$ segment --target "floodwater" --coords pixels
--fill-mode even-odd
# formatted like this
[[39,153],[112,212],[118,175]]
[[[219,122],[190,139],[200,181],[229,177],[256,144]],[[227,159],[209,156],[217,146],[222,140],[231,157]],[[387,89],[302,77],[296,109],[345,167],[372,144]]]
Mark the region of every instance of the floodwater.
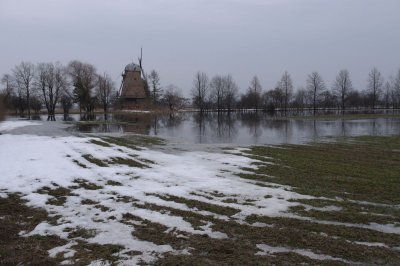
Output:
[[[299,117],[291,119],[284,119],[264,113],[220,113],[206,113],[202,115],[193,111],[173,114],[157,115],[138,113],[133,113],[108,115],[106,121],[104,115],[100,114],[90,117],[89,121],[72,126],[69,130],[90,133],[135,133],[161,137],[187,143],[207,143],[248,145],[257,144],[300,144],[326,140],[335,137],[343,137],[367,135],[377,136],[382,135],[400,135],[400,118],[349,119],[345,120],[341,119],[333,120],[328,117],[324,120],[320,118],[316,120],[311,117]],[[81,121],[89,118],[83,118],[78,115],[72,115],[68,119],[72,121]],[[62,121],[62,115],[57,119]]]

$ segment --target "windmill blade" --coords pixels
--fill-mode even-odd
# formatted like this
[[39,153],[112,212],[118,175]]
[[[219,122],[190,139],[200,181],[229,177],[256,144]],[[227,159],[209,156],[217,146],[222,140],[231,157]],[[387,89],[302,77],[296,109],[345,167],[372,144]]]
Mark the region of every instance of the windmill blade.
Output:
[[121,82],[121,84],[119,90],[118,95],[121,96],[123,85],[124,81],[124,77]]
[[143,77],[146,82],[147,82],[147,77],[143,67],[142,58],[143,60],[143,51],[141,46],[141,50],[140,57],[138,58],[140,69],[141,67],[141,72]]

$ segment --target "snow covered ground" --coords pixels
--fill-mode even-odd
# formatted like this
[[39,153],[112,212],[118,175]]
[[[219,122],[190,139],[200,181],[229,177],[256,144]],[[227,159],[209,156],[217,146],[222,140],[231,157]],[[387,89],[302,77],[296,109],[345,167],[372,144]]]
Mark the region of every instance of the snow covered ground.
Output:
[[[210,229],[211,223],[196,229],[181,217],[146,209],[145,204],[153,204],[183,210],[194,211],[222,219],[235,219],[242,223],[246,216],[253,214],[276,215],[285,212],[292,204],[287,200],[295,198],[307,198],[280,186],[259,186],[252,181],[239,178],[235,174],[244,171],[240,168],[252,168],[254,160],[237,154],[198,152],[184,152],[172,154],[145,148],[135,149],[114,145],[100,145],[90,142],[94,140],[102,143],[101,139],[71,136],[61,137],[2,134],[0,141],[0,168],[2,172],[0,183],[1,194],[4,198],[7,193],[22,193],[29,205],[46,209],[51,216],[61,215],[55,226],[45,222],[40,224],[31,232],[21,232],[21,235],[39,234],[43,235],[54,234],[67,239],[69,230],[82,228],[96,232],[87,241],[93,243],[122,245],[126,249],[119,253],[126,263],[136,263],[140,260],[148,262],[154,259],[158,254],[166,252],[189,252],[185,250],[173,250],[171,246],[166,245],[160,246],[134,238],[131,233],[136,226],[120,222],[126,213],[167,226],[171,230],[193,234],[207,235],[212,238],[227,238],[226,234]],[[202,210],[193,209],[184,204],[168,200],[170,196],[200,201],[221,206],[226,206],[239,210],[236,214],[230,217]],[[55,198],[44,191],[48,192],[60,188],[68,188],[69,192],[64,204],[54,204],[51,200]],[[0,124],[1,128],[5,131],[28,125],[38,125],[39,123],[24,121],[8,121]],[[115,157],[137,162],[139,167],[132,167],[124,164],[110,163]],[[73,249],[74,238],[67,246],[51,250],[51,254],[65,252],[66,259],[69,251]],[[102,211],[92,205],[82,204],[82,201],[96,202],[108,211]],[[99,166],[84,155],[106,162],[107,167]],[[130,251],[139,251],[143,254],[132,257],[122,255]],[[88,184],[95,185],[97,189],[90,189],[78,184]],[[226,204],[226,198],[234,201]],[[119,199],[129,198],[128,202]],[[255,204],[242,204],[249,201]]]
[[37,122],[22,120],[12,120],[8,121],[5,121],[0,123],[0,132],[6,132],[11,131],[15,129],[28,126],[41,125],[41,123]]
[[[238,223],[245,223],[245,218],[253,214],[269,216],[291,216],[287,212],[290,206],[299,205],[292,199],[309,199],[313,197],[295,193],[288,187],[275,184],[258,182],[241,178],[236,175],[257,166],[253,163],[262,163],[241,155],[241,149],[235,149],[230,152],[215,152],[195,151],[174,153],[140,147],[136,148],[116,145],[96,137],[15,135],[6,133],[15,128],[32,125],[40,125],[40,123],[24,121],[7,121],[0,124],[3,133],[0,137],[0,197],[7,197],[7,193],[21,193],[30,206],[43,208],[53,217],[58,217],[57,223],[41,222],[32,232],[21,232],[20,236],[39,235],[56,235],[69,241],[67,245],[54,248],[48,252],[52,257],[62,252],[67,264],[74,253],[74,247],[79,239],[92,243],[121,245],[124,249],[117,254],[125,264],[135,264],[139,262],[151,262],[164,253],[187,254],[190,250],[175,250],[171,245],[160,245],[140,239],[132,235],[136,225],[140,225],[142,221],[134,220],[126,222],[127,215],[160,224],[178,236],[182,233],[204,235],[217,239],[227,238],[226,233],[213,230],[210,222],[196,227],[180,216],[148,207],[149,205],[194,212],[222,220],[232,220]],[[184,203],[186,199],[223,207],[228,207],[237,211],[231,215],[224,215],[208,210],[202,210]],[[68,233],[83,229],[90,233],[89,237],[70,237]],[[261,254],[268,253],[269,245],[260,244]],[[65,189],[64,194],[58,198],[52,192]],[[322,255],[316,259],[340,259]],[[263,227],[269,225],[255,222],[253,226]],[[294,250],[299,253],[306,253],[315,257],[313,253]],[[270,252],[286,252],[286,249],[274,250]],[[174,201],[171,197],[185,200]]]

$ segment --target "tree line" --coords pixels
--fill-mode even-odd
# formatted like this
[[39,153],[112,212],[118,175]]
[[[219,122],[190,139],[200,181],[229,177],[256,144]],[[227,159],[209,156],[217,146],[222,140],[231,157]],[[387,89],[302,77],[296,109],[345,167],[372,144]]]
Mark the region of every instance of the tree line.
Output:
[[[240,94],[238,86],[231,75],[215,75],[211,79],[203,72],[196,72],[191,91],[191,99],[185,99],[182,95],[180,89],[173,85],[162,87],[159,73],[155,70],[144,76],[145,89],[150,103],[146,108],[165,107],[172,111],[178,109],[191,106],[203,112],[209,110],[215,110],[219,112],[248,109],[271,111],[280,110],[285,111],[311,109],[314,113],[319,109],[337,109],[341,110],[365,108],[400,108],[400,68],[395,76],[385,81],[381,73],[377,68],[373,68],[368,74],[366,88],[360,91],[353,87],[350,73],[346,69],[339,71],[331,86],[327,85],[321,75],[316,71],[308,75],[304,86],[294,90],[294,85],[290,74],[286,70],[272,89],[264,90],[257,75],[252,78],[246,91]],[[66,116],[74,104],[78,105],[80,113],[89,114],[97,108],[101,108],[104,112],[108,112],[110,107],[118,107],[118,92],[115,83],[107,73],[100,74],[92,64],[75,60],[66,65],[56,62],[34,64],[27,62],[22,62],[14,67],[9,74],[4,74],[1,80],[4,87],[0,94],[0,98],[7,109],[12,110],[21,115],[26,114],[30,118],[32,112],[38,113],[43,108],[47,109],[48,120],[55,120],[55,112],[57,107],[62,109]]]
[[253,77],[246,92],[242,94],[238,94],[238,87],[230,75],[225,76],[217,75],[209,79],[207,75],[203,72],[197,72],[193,80],[193,86],[191,92],[193,105],[201,111],[211,110],[224,111],[231,111],[234,109],[248,109],[272,111],[279,110],[285,111],[303,109],[310,109],[315,113],[317,109],[336,109],[341,110],[352,109],[369,108],[373,109],[380,108],[400,108],[400,68],[395,77],[390,78],[385,81],[381,73],[377,68],[373,68],[368,74],[366,87],[362,90],[358,90],[353,87],[351,77],[349,71],[345,69],[340,71],[337,75],[331,86],[327,85],[321,75],[316,71],[309,74],[306,80],[305,86],[298,88],[295,92],[293,82],[290,75],[286,70],[274,88],[269,90],[263,90],[262,86],[257,76]]
[[30,120],[32,112],[38,113],[43,107],[47,110],[48,120],[54,121],[56,108],[59,106],[63,109],[64,114],[68,114],[74,103],[78,104],[80,111],[86,112],[90,112],[94,110],[95,106],[101,105],[106,112],[108,107],[116,96],[116,92],[114,84],[108,74],[98,74],[95,67],[93,65],[75,60],[71,62],[66,66],[58,62],[54,63],[50,62],[34,64],[27,62],[22,62],[11,70],[11,74],[4,74],[1,80],[4,86],[2,94],[7,108],[13,110],[18,114],[23,115],[26,113]]
[[[53,63],[52,62],[33,64],[29,62],[22,62],[14,67],[9,74],[4,74],[1,80],[4,87],[0,93],[0,109],[5,108],[9,110],[14,110],[16,114],[25,115],[30,119],[33,113],[39,113],[44,107],[47,111],[49,121],[54,121],[57,106],[63,110],[64,115],[68,115],[74,104],[78,106],[81,114],[91,114],[97,108],[101,108],[105,113],[109,111],[109,107],[118,107],[118,92],[116,88],[115,83],[107,73],[100,74],[92,64],[75,60],[66,65],[57,62]],[[153,69],[145,80],[145,88],[149,98],[154,105],[163,105],[172,110],[181,107],[185,101],[177,87],[173,85],[166,86],[165,90],[160,89],[159,74]]]

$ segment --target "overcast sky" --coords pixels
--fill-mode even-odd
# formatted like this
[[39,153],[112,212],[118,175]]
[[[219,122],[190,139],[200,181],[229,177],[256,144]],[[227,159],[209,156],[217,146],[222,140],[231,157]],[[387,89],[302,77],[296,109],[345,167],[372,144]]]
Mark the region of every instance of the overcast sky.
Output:
[[22,61],[39,62],[60,61],[65,64],[74,59],[94,64],[99,72],[108,72],[119,86],[121,73],[126,64],[137,60],[142,45],[144,52],[144,69],[148,72],[154,68],[160,73],[162,85],[175,84],[188,96],[194,74],[199,70],[206,72],[209,76],[216,74],[232,74],[243,92],[247,88],[252,76],[257,75],[260,79],[264,89],[272,89],[286,69],[291,74],[296,88],[304,85],[308,74],[313,71],[319,71],[329,87],[339,70],[346,68],[350,71],[354,86],[360,89],[365,87],[368,72],[375,66],[387,77],[394,74],[400,67],[400,0],[394,0],[110,0],[0,0],[0,75],[10,72],[11,68]]

